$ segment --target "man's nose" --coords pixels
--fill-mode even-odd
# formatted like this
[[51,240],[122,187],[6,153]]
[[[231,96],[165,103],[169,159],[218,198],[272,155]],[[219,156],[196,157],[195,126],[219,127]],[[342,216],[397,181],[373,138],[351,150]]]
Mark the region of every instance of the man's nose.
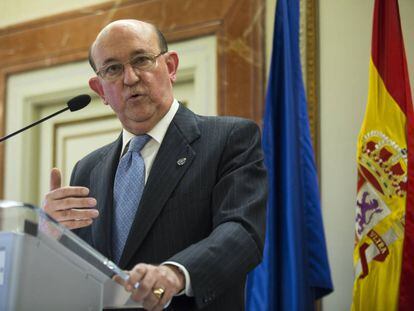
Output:
[[139,75],[130,64],[126,64],[125,66],[124,64],[124,75],[123,77],[125,86],[126,85],[132,85],[138,82],[140,79]]

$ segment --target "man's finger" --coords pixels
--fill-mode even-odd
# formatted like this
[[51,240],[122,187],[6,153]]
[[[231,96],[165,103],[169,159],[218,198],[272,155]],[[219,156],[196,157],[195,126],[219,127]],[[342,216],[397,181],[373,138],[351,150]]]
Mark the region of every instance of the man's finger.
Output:
[[117,275],[114,275],[112,279],[119,284],[123,286],[125,286],[125,281],[121,276]]
[[52,217],[56,220],[60,222],[74,220],[85,220],[97,218],[99,216],[99,212],[95,209],[87,209],[83,210],[77,209],[66,209],[68,210],[64,210],[53,212]]
[[59,169],[57,168],[52,168],[50,176],[50,189],[51,191],[57,189],[61,187],[61,173]]
[[[162,310],[165,305],[171,300],[174,294],[172,291],[167,288],[163,288],[165,287],[161,285],[154,285],[153,291],[155,289],[163,289],[164,291],[160,299],[157,296],[158,301],[156,305],[154,307],[153,306],[154,310],[158,309]],[[153,292],[152,290],[152,293],[154,296]]]
[[91,225],[93,221],[92,219],[87,219],[89,220],[74,220],[59,222],[66,227],[71,230],[80,228],[85,227]]
[[52,190],[46,195],[46,199],[51,200],[58,200],[71,197],[75,198],[76,197],[84,197],[89,194],[89,189],[85,187],[77,186],[65,186],[67,187],[63,187],[53,190]]
[[152,266],[148,265],[147,271],[146,272],[139,281],[140,283],[138,289],[135,290],[132,295],[132,299],[139,301],[143,300],[145,308],[150,309],[158,303],[158,299],[152,292],[153,289],[159,275],[157,270]]

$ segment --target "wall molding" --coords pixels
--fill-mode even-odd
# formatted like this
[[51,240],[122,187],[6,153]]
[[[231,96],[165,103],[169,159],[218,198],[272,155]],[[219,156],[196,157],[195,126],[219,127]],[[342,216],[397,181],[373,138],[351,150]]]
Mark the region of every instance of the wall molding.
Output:
[[306,16],[305,14],[306,22],[305,26],[306,46],[306,51],[304,69],[306,73],[306,82],[305,80],[309,120],[310,128],[316,160],[317,166],[320,170],[320,155],[319,151],[320,147],[320,140],[319,142],[320,132],[319,105],[319,69],[318,34],[319,30],[318,19],[318,0],[306,0]]

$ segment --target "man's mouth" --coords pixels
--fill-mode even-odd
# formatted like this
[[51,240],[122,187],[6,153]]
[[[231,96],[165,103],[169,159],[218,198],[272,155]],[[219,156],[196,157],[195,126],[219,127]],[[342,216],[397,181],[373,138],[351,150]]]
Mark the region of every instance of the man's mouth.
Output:
[[142,96],[142,94],[132,94],[127,98],[130,99],[136,99]]

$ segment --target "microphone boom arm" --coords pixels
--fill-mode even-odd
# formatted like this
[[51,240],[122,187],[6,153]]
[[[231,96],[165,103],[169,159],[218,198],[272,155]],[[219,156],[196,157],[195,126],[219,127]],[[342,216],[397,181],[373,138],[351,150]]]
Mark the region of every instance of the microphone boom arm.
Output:
[[76,111],[82,109],[88,105],[92,98],[88,95],[84,94],[83,95],[79,95],[71,99],[67,102],[67,107],[64,108],[56,112],[37,121],[13,133],[7,135],[1,138],[0,137],[0,142],[2,142],[32,127],[53,117],[69,109],[71,110],[69,111]]
[[69,109],[69,107],[66,107],[54,113],[39,120],[17,131],[9,134],[1,138],[0,137],[0,142],[1,142],[26,130],[42,122],[59,114]]

